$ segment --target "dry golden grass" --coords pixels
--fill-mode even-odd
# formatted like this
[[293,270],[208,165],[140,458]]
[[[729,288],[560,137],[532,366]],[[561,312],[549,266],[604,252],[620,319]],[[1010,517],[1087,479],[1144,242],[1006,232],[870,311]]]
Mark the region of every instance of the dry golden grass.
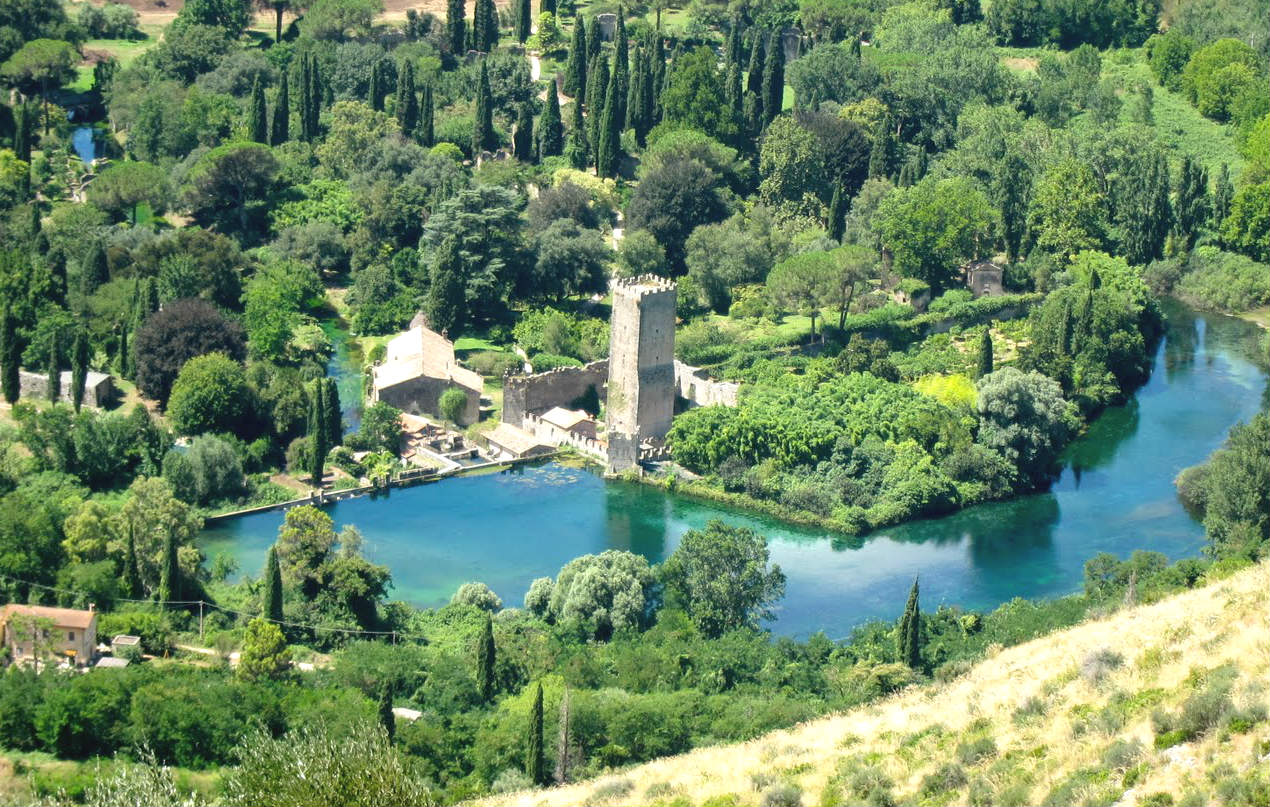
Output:
[[[1264,718],[1242,733],[1219,728],[1194,741],[1163,750],[1154,749],[1153,708],[1176,712],[1183,700],[1203,686],[1204,673],[1227,663],[1239,671],[1230,692],[1237,708],[1266,703],[1270,629],[1267,623],[1270,565],[1265,564],[1153,605],[1122,609],[1113,615],[996,653],[953,682],[911,689],[880,702],[733,746],[706,748],[563,787],[495,796],[483,803],[501,805],[647,804],[688,805],[759,804],[764,788],[781,781],[799,786],[803,805],[875,803],[851,788],[852,774],[881,774],[892,782],[891,794],[897,804],[992,804],[1095,803],[1132,807],[1149,794],[1168,793],[1175,799],[1194,789],[1216,805],[1215,780],[1246,776],[1270,763],[1270,726]],[[1142,746],[1135,758],[1114,766],[1103,760],[1113,742],[1137,740]],[[923,785],[923,779],[945,765],[960,785],[945,789]],[[996,747],[975,761],[968,743],[981,737],[991,737]],[[1093,660],[1107,651],[1120,654],[1123,662],[1096,664]]]

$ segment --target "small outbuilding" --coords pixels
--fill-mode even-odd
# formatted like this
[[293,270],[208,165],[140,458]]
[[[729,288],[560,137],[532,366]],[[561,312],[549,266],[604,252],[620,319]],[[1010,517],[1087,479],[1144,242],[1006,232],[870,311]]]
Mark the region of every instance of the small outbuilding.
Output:
[[525,430],[508,423],[499,423],[497,427],[485,435],[490,453],[494,459],[516,459],[548,455],[554,452],[554,447],[539,440],[536,436]]
[[568,432],[591,439],[596,439],[597,435],[596,421],[585,410],[573,410],[557,406],[544,413],[540,418],[546,423]]
[[385,402],[407,413],[440,416],[440,398],[447,389],[458,389],[465,395],[465,404],[457,419],[459,425],[469,425],[479,420],[479,409],[484,380],[480,375],[458,364],[452,341],[426,327],[416,320],[411,328],[387,342],[385,360],[373,368],[372,400]]
[[975,298],[986,296],[1002,296],[1005,292],[1003,283],[1004,275],[1004,269],[990,260],[977,260],[964,266],[963,271],[967,287],[971,290]]

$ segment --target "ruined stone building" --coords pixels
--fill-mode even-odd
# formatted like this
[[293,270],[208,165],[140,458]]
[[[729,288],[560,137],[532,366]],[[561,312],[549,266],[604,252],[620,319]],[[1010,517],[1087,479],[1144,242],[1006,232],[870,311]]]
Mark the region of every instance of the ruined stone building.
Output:
[[425,327],[417,318],[411,328],[387,342],[385,360],[373,368],[372,401],[383,401],[409,414],[438,416],[440,396],[448,389],[459,389],[466,396],[466,404],[458,420],[459,425],[468,425],[479,420],[480,397],[483,389],[483,378],[477,373],[459,365],[455,357],[453,342]]

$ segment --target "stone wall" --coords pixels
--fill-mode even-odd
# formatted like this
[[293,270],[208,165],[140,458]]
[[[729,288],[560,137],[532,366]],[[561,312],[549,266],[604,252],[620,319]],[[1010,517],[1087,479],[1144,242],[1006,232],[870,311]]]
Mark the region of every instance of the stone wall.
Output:
[[[89,371],[86,381],[83,405],[100,409],[112,402],[114,395],[113,376]],[[20,398],[34,400],[48,400],[48,381],[47,374],[19,370]],[[61,375],[59,401],[69,403],[72,383],[72,372],[62,370]]]
[[606,445],[597,440],[561,428],[545,421],[540,417],[534,414],[527,414],[524,419],[522,428],[534,435],[539,440],[556,446],[569,445],[584,453],[601,460],[606,459]]
[[718,381],[710,378],[705,370],[687,365],[677,360],[674,365],[675,384],[678,396],[697,406],[721,405],[733,407],[738,405],[740,383]]
[[478,421],[479,417],[480,394],[476,391],[443,379],[420,376],[375,391],[375,399],[389,404],[409,414],[440,416],[439,399],[446,389],[453,388],[458,389],[466,395],[465,409],[459,420],[459,425],[465,426]]
[[508,375],[503,378],[503,404],[501,421],[522,427],[527,415],[541,413],[556,406],[570,407],[571,402],[584,395],[591,387],[595,387],[597,394],[602,392],[608,378],[609,360],[599,360],[580,367],[564,367],[530,375]]
[[633,435],[638,443],[647,440],[658,441],[664,439],[671,425],[675,397],[674,336],[677,294],[675,283],[650,275],[636,278],[616,280],[613,284],[607,419],[609,438],[615,433]]

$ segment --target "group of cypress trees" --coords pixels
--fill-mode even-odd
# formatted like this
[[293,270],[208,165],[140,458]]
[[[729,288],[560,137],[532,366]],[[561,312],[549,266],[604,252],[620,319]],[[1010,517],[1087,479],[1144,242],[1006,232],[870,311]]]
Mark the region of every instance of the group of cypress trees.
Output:
[[[6,306],[0,314],[0,393],[10,405],[16,403],[21,396],[20,373],[22,347],[16,328],[16,321]],[[89,357],[89,343],[86,331],[79,327],[72,337],[69,359],[71,374],[70,399],[76,413],[81,410],[85,396]],[[50,337],[47,375],[47,397],[50,402],[59,401],[61,393],[61,370],[65,362],[66,355],[63,348],[62,335],[55,330]]]
[[310,461],[310,480],[314,486],[321,487],[324,474],[325,460],[330,450],[342,442],[342,426],[339,395],[335,380],[331,378],[323,378],[314,380],[310,395],[310,409],[308,425],[311,452]]
[[784,48],[779,31],[766,32],[757,28],[750,29],[748,60],[746,56],[741,21],[734,18],[725,47],[725,90],[726,100],[737,119],[741,121],[750,136],[757,136],[781,112],[783,105],[785,62]]

